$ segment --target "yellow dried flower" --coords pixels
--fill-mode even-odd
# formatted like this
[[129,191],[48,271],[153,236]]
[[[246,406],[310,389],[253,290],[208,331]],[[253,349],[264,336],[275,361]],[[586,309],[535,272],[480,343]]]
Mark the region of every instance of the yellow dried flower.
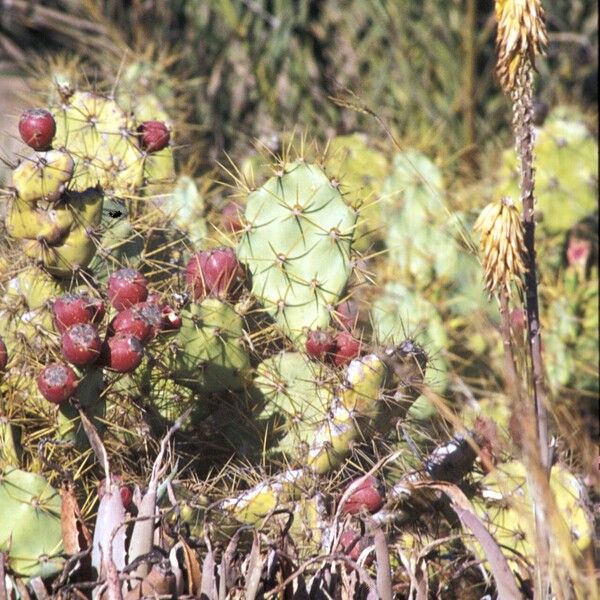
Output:
[[544,19],[544,11],[541,4],[541,0],[496,0],[495,9],[498,26],[496,43],[498,51],[496,70],[503,89],[508,93],[514,90],[517,74],[524,61],[529,61],[532,67],[538,55],[542,53],[544,47],[547,43],[547,36]]
[[511,282],[522,287],[522,276],[526,269],[523,260],[525,250],[522,225],[519,212],[510,198],[502,198],[501,200],[488,204],[482,211],[474,226],[474,230],[481,232],[480,246],[483,262],[485,283],[490,294],[504,289],[511,296]]

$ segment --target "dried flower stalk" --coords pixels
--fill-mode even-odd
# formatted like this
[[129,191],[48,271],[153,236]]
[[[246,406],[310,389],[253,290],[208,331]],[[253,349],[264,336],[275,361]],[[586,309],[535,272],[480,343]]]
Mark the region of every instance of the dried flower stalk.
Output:
[[526,269],[523,260],[525,250],[521,220],[519,212],[510,198],[504,198],[498,201],[488,204],[482,211],[473,228],[481,233],[480,244],[485,276],[485,283],[490,296],[503,290],[510,298],[513,282],[517,287],[522,288],[522,278]]
[[547,43],[547,37],[544,19],[544,11],[541,4],[541,0],[497,0],[495,6],[498,27],[496,40],[498,51],[496,69],[498,77],[505,92],[509,93],[513,91],[517,85],[517,75],[524,63],[534,66],[536,57],[542,53],[544,47]]

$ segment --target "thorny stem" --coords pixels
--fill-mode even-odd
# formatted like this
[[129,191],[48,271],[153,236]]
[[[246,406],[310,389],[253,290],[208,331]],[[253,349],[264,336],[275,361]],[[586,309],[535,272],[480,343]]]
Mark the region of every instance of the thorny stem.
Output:
[[529,61],[524,61],[519,73],[516,86],[512,94],[513,106],[513,125],[521,167],[521,198],[523,206],[524,241],[526,252],[525,261],[526,267],[525,280],[528,338],[532,372],[534,401],[538,434],[539,453],[542,466],[549,473],[550,461],[548,439],[548,416],[546,406],[546,394],[541,343],[541,328],[538,295],[535,246],[534,193],[533,144],[533,113],[532,90],[533,68]]
[[[512,93],[513,109],[513,126],[521,170],[521,197],[523,209],[524,242],[526,253],[524,260],[526,266],[525,281],[528,340],[533,386],[533,407],[535,411],[537,431],[538,457],[529,457],[533,464],[538,463],[548,480],[551,466],[548,439],[548,416],[546,406],[546,394],[541,343],[541,329],[537,282],[537,270],[535,250],[535,228],[533,146],[533,66],[529,60],[524,60],[517,74],[516,84]],[[544,510],[545,506],[539,487],[533,484],[533,490],[537,538],[539,551],[537,574],[537,591],[540,598],[550,598],[549,576],[548,572],[549,540],[545,527]]]

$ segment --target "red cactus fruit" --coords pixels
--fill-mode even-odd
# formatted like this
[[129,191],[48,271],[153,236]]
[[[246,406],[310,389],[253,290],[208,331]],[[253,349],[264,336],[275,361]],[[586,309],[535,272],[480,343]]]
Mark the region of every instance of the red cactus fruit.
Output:
[[112,305],[117,311],[121,311],[138,303],[145,301],[148,295],[147,282],[144,276],[138,271],[132,268],[123,268],[111,274],[108,281],[107,291],[109,299]]
[[239,205],[232,201],[225,205],[221,212],[221,220],[224,230],[235,233],[243,229],[243,223],[240,214],[240,209]]
[[117,372],[124,373],[128,373],[133,371],[138,367],[142,360],[143,356],[143,343],[136,337],[127,333],[119,332],[105,342],[103,349],[103,362],[109,368]]
[[347,330],[351,330],[356,327],[359,314],[357,302],[351,299],[348,299],[337,305],[335,312],[335,319],[341,327]]
[[140,138],[141,147],[146,151],[150,153],[159,151],[168,146],[170,139],[170,132],[165,123],[161,121],[156,121],[151,120],[143,122],[139,127],[138,131]]
[[67,401],[77,391],[78,382],[76,374],[70,366],[60,363],[50,363],[43,368],[38,375],[37,380],[38,389],[44,398],[53,403],[60,404]]
[[199,300],[203,298],[207,295],[207,288],[203,272],[203,266],[206,262],[207,258],[206,253],[200,252],[192,256],[185,269],[185,276],[186,284],[190,290],[194,299]]
[[329,332],[319,329],[310,331],[305,344],[306,352],[310,357],[323,360],[326,354],[332,353],[336,346],[334,338]]
[[339,332],[335,338],[336,347],[334,357],[334,361],[337,366],[345,365],[360,355],[361,342],[355,338],[348,332]]
[[150,324],[151,330],[151,340],[162,329],[163,323],[162,305],[155,302],[149,302],[148,301],[139,303],[132,308],[137,311]]
[[372,514],[380,510],[384,502],[384,490],[381,482],[372,476],[368,476],[357,484],[358,479],[354,481],[347,487],[354,486],[353,490],[342,507],[342,513],[354,515],[364,511]]
[[133,492],[130,486],[122,485],[120,488],[120,493],[124,509],[128,511],[132,504],[133,498]]
[[6,345],[2,338],[0,336],[0,372],[4,371],[7,365],[8,361],[8,353]]
[[30,109],[23,112],[19,121],[18,127],[21,137],[26,144],[37,151],[44,151],[50,149],[54,137],[56,132],[56,123],[54,118],[50,112],[44,109]]
[[[366,536],[362,536],[356,532],[350,529],[345,529],[340,536],[340,545],[343,552],[352,560],[357,562],[362,552],[369,546],[373,544],[372,538]],[[368,568],[373,562],[373,557],[371,552],[366,558],[364,563]]]
[[219,248],[214,250],[199,252],[192,257],[186,268],[186,282],[192,292],[194,299],[198,300],[209,294],[223,298],[234,291],[236,284],[243,278],[243,270],[232,249],[228,248]]
[[145,345],[153,336],[153,328],[149,321],[144,317],[136,304],[133,308],[126,309],[117,314],[111,322],[109,326],[109,334],[113,335],[116,333],[126,333],[137,337]]
[[56,329],[61,333],[73,325],[83,323],[99,323],[105,315],[104,303],[100,300],[84,295],[65,294],[55,300],[53,305],[54,321]]
[[80,323],[72,326],[63,332],[61,339],[61,348],[64,358],[71,363],[80,366],[90,365],[98,359],[101,351],[102,343],[97,330],[95,326],[89,323]]
[[[111,475],[112,483],[119,485],[119,491],[123,506],[127,510],[130,508],[133,500],[133,493],[130,486],[123,484],[123,480],[122,475],[118,474]],[[100,500],[104,496],[106,489],[106,479],[104,478],[100,480],[98,487],[98,497]]]
[[182,318],[171,306],[165,305],[162,310],[162,324],[161,329],[164,331],[175,331],[180,329],[182,325]]

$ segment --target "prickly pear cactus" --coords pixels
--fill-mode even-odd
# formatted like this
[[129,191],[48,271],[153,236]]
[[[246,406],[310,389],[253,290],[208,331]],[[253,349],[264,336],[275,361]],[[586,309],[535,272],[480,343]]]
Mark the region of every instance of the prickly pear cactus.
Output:
[[352,270],[351,247],[357,215],[346,203],[335,182],[331,181],[321,167],[299,161],[282,167],[279,173],[270,179],[259,189],[249,194],[244,215],[246,224],[237,251],[238,259],[247,266],[252,276],[252,291],[288,336],[295,340],[301,339],[306,329],[325,327],[330,323],[330,307],[340,300]]
[[62,286],[47,273],[38,267],[29,266],[25,268],[7,282],[5,295],[0,299],[0,333],[8,347],[9,354],[26,358],[34,347],[38,351],[44,347],[48,336],[53,329],[50,305],[51,300],[62,293]]
[[[540,217],[540,228],[550,234],[565,232],[581,219],[598,208],[598,186],[597,167],[598,147],[597,142],[585,124],[581,114],[566,107],[556,107],[548,117],[542,126],[536,130],[535,150],[536,160],[536,210]],[[503,156],[500,175],[499,194],[519,198],[519,174],[515,152],[511,149],[507,149]]]
[[434,282],[438,285],[451,281],[455,275],[458,257],[458,249],[453,239],[453,227],[448,226],[449,214],[444,203],[443,179],[440,171],[429,158],[414,150],[409,150],[395,155],[392,167],[392,172],[384,182],[381,206],[382,218],[387,225],[386,243],[395,272],[406,282],[412,282],[422,289]]
[[185,233],[193,249],[199,249],[202,242],[207,238],[208,230],[205,218],[206,204],[203,196],[193,178],[183,175],[178,178],[172,193],[161,198],[159,206],[167,218],[171,222]]
[[137,129],[140,123],[131,111],[124,111],[113,98],[89,91],[74,90],[69,87],[58,91],[62,98],[52,109],[56,132],[51,141],[53,148],[24,159],[12,174],[13,195],[10,199],[5,222],[9,235],[20,241],[24,254],[38,263],[56,277],[69,277],[89,265],[101,245],[103,206],[105,198],[137,198],[154,186],[172,182],[175,177],[171,147],[167,147],[155,152],[146,152]]
[[265,421],[265,428],[279,435],[279,440],[269,445],[269,454],[282,452],[288,455],[299,450],[303,446],[308,446],[316,429],[326,418],[333,395],[333,385],[332,376],[323,364],[311,361],[302,353],[283,352],[262,362],[258,367],[254,385],[263,396],[264,408],[259,417],[259,421]]
[[242,341],[243,335],[243,324],[242,319],[229,304],[214,298],[207,298],[199,304],[194,304],[182,312],[183,323],[175,342],[177,348],[174,354],[168,355],[165,359],[167,370],[176,382],[196,390],[209,393],[229,389],[235,390],[243,387],[250,366],[249,357]]
[[355,245],[358,250],[367,250],[375,241],[382,225],[380,205],[383,183],[389,171],[388,161],[385,154],[371,147],[368,143],[367,137],[359,133],[345,136],[337,136],[330,141],[327,149],[326,168],[339,181],[343,182],[341,190],[348,202],[360,212],[357,227],[357,231],[354,237]]
[[416,337],[432,354],[432,365],[427,378],[427,383],[436,389],[442,391],[446,388],[448,365],[443,353],[448,346],[448,337],[441,317],[435,306],[418,293],[399,283],[389,283],[385,286],[383,295],[374,302],[372,313],[372,318],[374,326],[374,332],[380,342],[385,343],[398,343],[408,337]]
[[580,390],[585,390],[596,395],[600,387],[597,371],[587,368],[598,363],[598,291],[597,280],[583,281],[569,268],[557,288],[546,292],[548,307],[545,317],[546,333],[544,337],[544,346],[547,365],[549,383],[552,389],[557,393],[575,386]]
[[[478,515],[484,520],[494,538],[503,550],[508,560],[513,560],[516,554],[533,561],[535,544],[534,523],[525,467],[519,461],[501,465],[481,480],[482,494],[473,501]],[[574,475],[558,463],[551,469],[550,486],[556,499],[557,507],[562,517],[562,526],[566,535],[570,539],[576,553],[585,549],[591,542],[593,529],[586,512],[582,505],[584,488]]]
[[61,499],[57,491],[40,475],[26,472],[14,467],[6,467],[0,473],[0,513],[3,517],[0,521],[0,552],[6,553],[9,568],[19,575],[29,577],[49,577],[61,571],[64,565],[61,520]]

